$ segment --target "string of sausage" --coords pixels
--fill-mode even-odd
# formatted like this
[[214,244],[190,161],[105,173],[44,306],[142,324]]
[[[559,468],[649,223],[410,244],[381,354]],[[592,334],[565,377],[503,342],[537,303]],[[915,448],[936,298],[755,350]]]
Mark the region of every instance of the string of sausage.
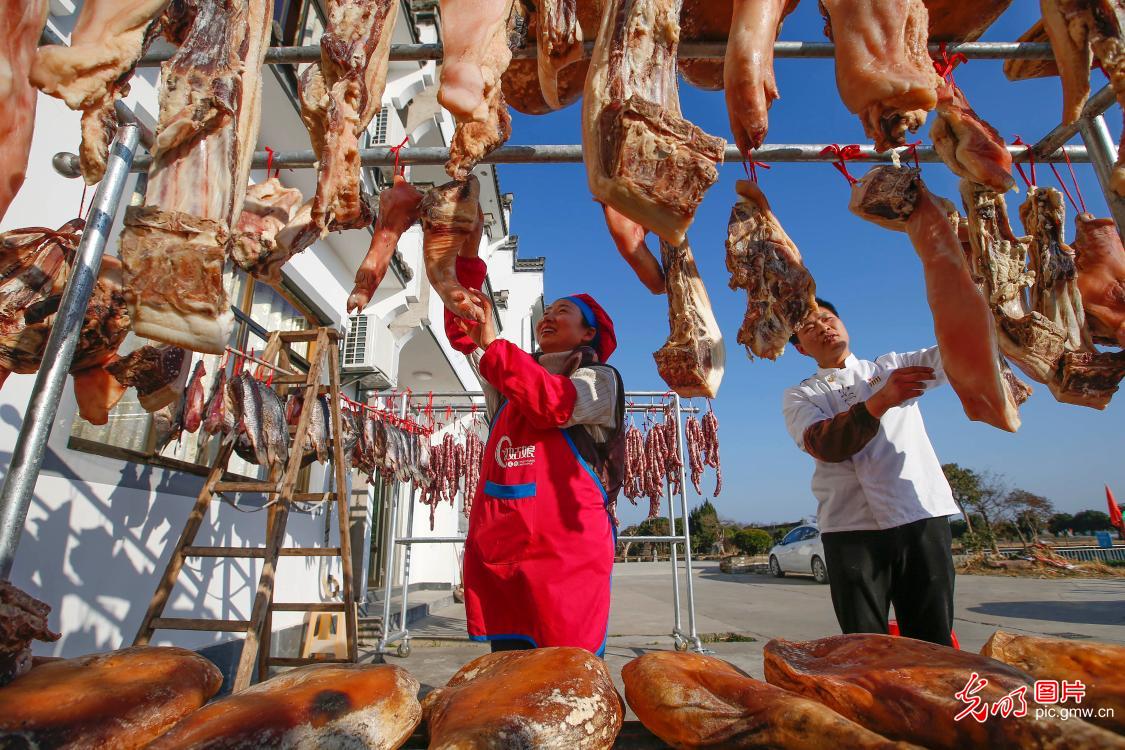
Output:
[[690,471],[690,479],[698,495],[702,495],[701,482],[705,464],[702,454],[704,439],[702,427],[699,420],[694,416],[690,416],[686,421],[685,432]]
[[623,487],[623,493],[633,505],[637,505],[637,499],[645,495],[644,473],[644,438],[642,432],[633,424],[626,430],[625,441],[626,462],[624,470]]
[[703,440],[702,447],[703,460],[706,465],[715,469],[716,475],[716,484],[714,494],[715,498],[719,497],[722,489],[722,477],[719,454],[718,421],[712,408],[703,418],[701,423]]
[[484,447],[483,443],[475,430],[470,430],[466,438],[465,447],[465,480],[463,512],[467,518],[470,514],[473,500],[479,480]]

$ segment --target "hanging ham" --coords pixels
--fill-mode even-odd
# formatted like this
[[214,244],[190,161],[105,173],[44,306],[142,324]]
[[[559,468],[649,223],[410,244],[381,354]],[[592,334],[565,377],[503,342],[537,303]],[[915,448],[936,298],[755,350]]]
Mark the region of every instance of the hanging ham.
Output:
[[250,185],[247,190],[244,204],[235,229],[231,252],[232,260],[241,268],[255,278],[275,286],[281,284],[281,269],[290,257],[289,248],[279,241],[279,235],[296,217],[303,200],[301,192],[297,189],[284,186],[276,176],[263,182]]
[[944,83],[939,87],[935,119],[931,131],[931,139],[938,154],[953,173],[1003,194],[1015,185],[1012,175],[1012,157],[999,133],[972,110],[961,89],[952,83]]
[[1098,219],[1087,212],[1076,217],[1076,238],[1073,244],[1078,274],[1078,284],[1089,329],[1095,343],[1125,348],[1125,250],[1114,220],[1107,218]]
[[366,307],[387,273],[399,239],[404,232],[420,218],[420,205],[424,196],[401,175],[395,175],[392,187],[380,192],[378,214],[368,252],[356,273],[355,284],[347,303],[348,313],[358,313]]
[[466,180],[449,182],[431,189],[422,200],[419,207],[423,231],[423,254],[428,279],[448,310],[467,320],[483,321],[484,313],[473,297],[458,281],[456,275],[456,259],[462,248],[468,245],[474,255],[480,240],[483,222],[479,200],[480,186],[476,176],[470,174]]
[[2,219],[25,178],[35,121],[37,94],[28,77],[38,43],[48,15],[48,0],[0,0],[0,17],[4,30],[0,43],[0,221]]
[[684,398],[701,397],[716,398],[725,368],[725,347],[722,334],[712,310],[710,300],[697,268],[689,243],[685,241],[676,247],[661,241],[662,263],[667,286],[670,335],[662,348],[653,354],[660,376],[670,388]]
[[782,20],[796,8],[797,0],[734,0],[730,34],[724,64],[724,86],[728,115],[733,136],[740,153],[746,154],[762,145],[768,129],[768,111],[773,101],[779,98],[774,72],[774,43],[781,29]]
[[[727,43],[732,27],[733,0],[683,0],[679,20],[682,40],[688,42]],[[724,86],[724,59],[687,58],[679,59],[679,73],[690,83],[705,90],[721,90]]]

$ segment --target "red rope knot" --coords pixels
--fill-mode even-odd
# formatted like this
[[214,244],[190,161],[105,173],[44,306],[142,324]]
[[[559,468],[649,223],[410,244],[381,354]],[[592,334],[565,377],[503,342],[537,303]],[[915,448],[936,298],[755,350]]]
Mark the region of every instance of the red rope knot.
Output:
[[268,146],[263,147],[267,153],[267,162],[265,170],[268,179],[272,177],[278,178],[280,174],[280,167],[271,175],[271,170],[276,154],[275,150]]
[[755,183],[758,182],[757,168],[760,167],[767,170],[771,168],[768,164],[758,161],[754,159],[751,152],[748,151],[742,155],[742,165],[748,179]]
[[952,85],[956,86],[953,75],[953,70],[960,64],[968,62],[968,58],[962,53],[958,52],[950,55],[947,49],[947,44],[943,41],[940,45],[937,59],[932,60],[936,72],[941,78]]
[[917,150],[923,141],[919,140],[912,143],[905,144],[905,153],[912,156],[916,169],[920,170],[920,163]]
[[856,144],[852,144],[841,147],[839,144],[831,144],[823,149],[820,153],[820,156],[835,155],[837,160],[831,164],[843,175],[850,185],[854,185],[859,181],[851,175],[846,166],[846,161],[853,160],[862,159],[863,157],[860,146]]
[[390,150],[395,155],[394,170],[394,175],[404,175],[405,170],[405,166],[400,164],[400,160],[401,150],[407,146],[409,140],[409,136],[406,136],[401,143],[396,146],[391,147]]
[[1024,146],[1027,150],[1027,154],[1030,165],[1031,176],[1029,180],[1022,167],[1017,161],[1015,165],[1021,177],[1029,189],[1037,184],[1035,161],[1033,148],[1029,144],[1025,143],[1019,135],[1015,135],[1012,141],[1012,146]]

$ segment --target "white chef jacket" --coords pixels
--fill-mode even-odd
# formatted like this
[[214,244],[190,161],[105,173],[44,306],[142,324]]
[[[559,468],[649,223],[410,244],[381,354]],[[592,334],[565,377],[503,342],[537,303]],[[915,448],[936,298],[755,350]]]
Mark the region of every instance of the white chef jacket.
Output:
[[[927,434],[916,398],[888,410],[881,419],[879,431],[864,448],[846,460],[835,464],[817,459],[811,487],[818,500],[818,524],[821,532],[886,529],[932,517],[941,517],[960,513]],[[804,451],[804,432],[813,424],[832,417],[869,398],[880,389],[894,369],[912,366],[933,367],[937,381],[927,384],[929,388],[947,382],[937,346],[905,354],[889,353],[872,362],[849,355],[841,369],[819,368],[816,374],[783,393],[783,411],[787,428],[799,447]]]

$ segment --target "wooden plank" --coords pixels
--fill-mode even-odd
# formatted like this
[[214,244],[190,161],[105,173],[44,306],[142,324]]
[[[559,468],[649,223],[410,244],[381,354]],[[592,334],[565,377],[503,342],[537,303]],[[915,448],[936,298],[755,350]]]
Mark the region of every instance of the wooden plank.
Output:
[[338,556],[340,553],[340,547],[317,547],[315,548],[284,548],[280,550],[281,556],[294,557],[325,557]]
[[269,666],[286,667],[292,667],[309,665],[314,664],[346,664],[351,663],[349,660],[336,658],[322,658],[280,657],[269,657],[268,662]]
[[[349,496],[342,440],[333,440],[331,448],[335,479],[342,579],[342,598],[345,603],[353,603],[353,559],[351,549]],[[332,436],[343,436],[342,421],[340,410],[340,383],[338,347],[334,344],[328,356],[329,364],[329,402]],[[358,661],[358,627],[356,606],[351,605],[346,608],[344,616],[347,651],[349,660],[353,662]]]
[[265,554],[265,547],[251,547],[247,548],[233,547],[188,546],[184,548],[184,555],[188,557],[206,557],[255,558],[262,558]]
[[270,609],[275,612],[341,612],[345,611],[345,604],[341,602],[273,602]]
[[306,375],[277,375],[273,381],[273,385],[300,385],[306,382]]
[[250,624],[248,620],[224,620],[193,618],[169,618],[157,617],[152,622],[152,628],[157,629],[233,632],[245,632]]
[[334,499],[331,493],[323,492],[317,493],[297,493],[293,495],[293,501],[308,503],[317,502],[322,502],[328,500]]
[[224,481],[215,483],[214,492],[238,492],[272,494],[278,494],[280,490],[276,482],[264,481]]
[[320,331],[325,330],[321,328],[315,328],[297,331],[286,331],[280,332],[281,339],[287,343],[295,343],[312,342],[316,340],[320,334]]

